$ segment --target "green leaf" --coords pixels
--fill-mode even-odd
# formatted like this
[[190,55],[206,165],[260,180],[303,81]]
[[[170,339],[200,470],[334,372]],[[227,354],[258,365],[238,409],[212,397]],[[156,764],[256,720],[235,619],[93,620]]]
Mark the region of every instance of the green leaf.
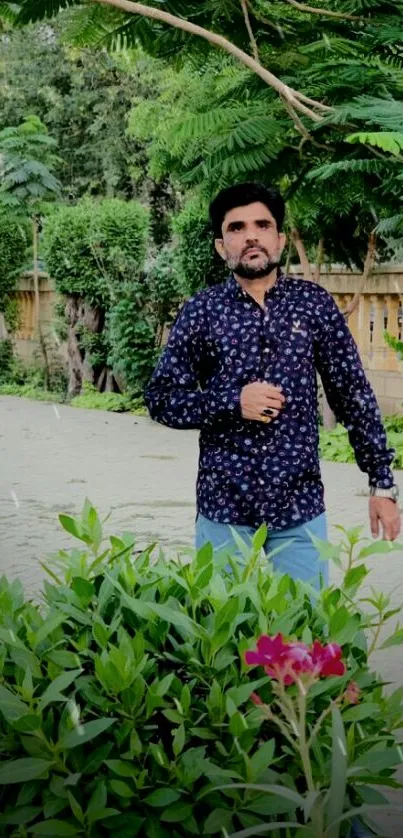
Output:
[[134,796],[135,792],[128,784],[121,780],[112,779],[109,783],[110,789],[118,796],[124,798],[129,798]]
[[92,824],[98,821],[102,821],[107,818],[117,816],[115,815],[120,815],[120,811],[116,809],[108,807],[109,808],[102,808],[93,814],[89,820],[89,823]]
[[80,661],[78,655],[72,652],[60,650],[61,651],[56,650],[51,652],[47,653],[47,659],[63,669],[73,669],[79,667]]
[[403,149],[403,132],[385,131],[378,131],[376,132],[357,132],[346,137],[346,141],[350,143],[360,143],[366,145],[376,146],[384,151],[397,157]]
[[179,800],[180,796],[181,796],[179,792],[173,789],[167,788],[161,788],[157,789],[145,798],[144,802],[150,806],[158,808],[162,808],[166,807]]
[[379,705],[369,702],[365,702],[361,704],[350,708],[343,712],[342,717],[344,721],[354,722],[361,721],[367,718],[376,718],[379,714],[380,710]]
[[28,806],[24,806],[16,809],[14,811],[0,816],[0,825],[22,825],[27,824],[41,814],[42,810],[42,807]]
[[175,731],[173,738],[173,744],[172,742],[173,751],[176,758],[182,751],[184,747],[186,739],[185,728],[182,723]]
[[380,647],[380,649],[384,649],[403,644],[403,628],[400,628],[395,631],[393,635],[386,639]]
[[134,767],[132,763],[124,760],[114,759],[110,760],[105,760],[105,764],[116,774],[122,777],[126,777],[135,778],[138,774],[138,770]]
[[81,577],[74,577],[71,584],[71,588],[84,603],[87,604],[90,602],[95,593],[95,589],[93,584],[87,580]]
[[67,618],[65,614],[60,612],[56,612],[46,619],[35,633],[34,638],[34,642],[35,648],[41,644],[45,639],[63,623],[67,621]]
[[354,567],[353,567],[345,574],[343,586],[348,590],[357,589],[365,579],[369,572],[365,565],[359,565]]
[[217,808],[211,812],[204,824],[203,833],[207,835],[214,834],[225,829],[227,832],[232,829],[232,813],[230,810],[222,808]]
[[275,740],[272,739],[260,746],[254,755],[250,758],[249,769],[250,777],[251,781],[257,781],[263,773],[270,765],[273,761],[275,749]]
[[380,540],[372,542],[366,547],[361,550],[358,555],[358,559],[363,559],[370,556],[377,555],[384,555],[392,553],[397,551],[399,552],[403,550],[403,545],[396,542],[391,543],[388,541]]
[[257,553],[263,548],[267,539],[268,534],[268,530],[266,524],[262,524],[256,532],[253,537],[252,542],[254,551]]
[[85,819],[83,811],[80,805],[71,792],[68,792],[68,798],[73,815],[77,819],[79,823],[84,824]]
[[57,836],[70,836],[79,834],[76,827],[66,822],[52,819],[41,822],[30,827],[30,832],[36,835],[46,835],[54,837]]
[[199,569],[202,569],[211,563],[213,558],[213,548],[211,543],[206,543],[197,551],[196,556],[196,564]]
[[54,701],[67,701],[66,696],[62,695],[61,691],[69,687],[81,673],[82,669],[78,669],[67,672],[64,672],[59,676],[48,686],[38,703],[38,711],[42,712],[48,705]]
[[337,706],[333,704],[332,711],[332,754],[331,783],[325,808],[326,816],[326,822],[328,826],[328,833],[329,838],[339,838],[339,833],[338,829],[329,826],[342,815],[344,807],[346,793],[348,756],[346,739],[343,722],[340,712]]
[[204,634],[202,627],[197,625],[197,623],[184,613],[178,609],[176,610],[164,604],[152,603],[147,603],[148,606],[152,614],[154,614],[164,621],[174,626],[182,629],[190,637],[194,638]]
[[179,801],[168,808],[161,813],[160,817],[161,821],[165,822],[176,823],[181,823],[191,817],[193,813],[193,808],[192,804]]
[[107,801],[107,792],[105,782],[101,779],[97,784],[97,785],[92,795],[87,808],[86,814],[89,820],[91,821],[96,813],[102,808],[106,807]]
[[248,700],[254,691],[267,684],[269,680],[268,676],[266,676],[248,683],[239,687],[233,687],[228,690],[226,694],[233,701],[236,708],[237,708]]
[[10,784],[27,782],[34,779],[39,778],[48,773],[54,762],[39,758],[20,758],[22,759],[8,760],[0,764],[0,784],[6,786]]
[[372,773],[378,774],[382,771],[393,767],[397,765],[401,765],[403,761],[401,749],[397,747],[384,748],[380,749],[376,746],[368,751],[362,754],[355,760],[350,769],[362,768],[367,770]]
[[32,714],[28,714],[22,717],[11,723],[14,729],[21,733],[30,733],[40,728],[42,723],[41,719],[38,715]]
[[23,702],[19,697],[5,687],[0,684],[0,712],[3,714],[7,721],[11,722],[23,716],[26,716],[28,712],[28,705]]
[[[338,644],[341,646],[352,642],[360,628],[361,618],[359,614],[349,615],[345,618],[344,613],[347,609],[341,608],[338,610],[343,612],[343,620],[338,621],[337,616],[338,612],[331,618],[330,625],[330,636],[333,642]],[[336,627],[339,622],[340,628]]]
[[79,726],[79,727],[68,733],[58,742],[58,749],[61,750],[71,749],[91,741],[111,727],[116,721],[115,717],[111,719],[98,719]]
[[59,514],[59,521],[64,530],[74,537],[78,539],[87,543],[89,542],[89,538],[84,532],[80,524],[76,519],[71,516],[63,514]]

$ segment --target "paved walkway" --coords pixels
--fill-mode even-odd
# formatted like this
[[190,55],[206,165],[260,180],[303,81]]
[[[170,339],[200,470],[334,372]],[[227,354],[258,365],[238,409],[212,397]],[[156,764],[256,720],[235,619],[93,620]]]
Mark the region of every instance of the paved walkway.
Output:
[[[39,562],[58,549],[71,546],[71,540],[60,528],[57,517],[58,513],[78,514],[87,495],[103,517],[111,513],[105,528],[107,533],[129,530],[137,534],[139,547],[157,539],[167,549],[192,542],[194,521],[194,490],[197,462],[197,433],[173,431],[153,423],[147,418],[70,408],[0,396],[0,573],[21,577],[28,595],[38,593],[43,575]],[[348,527],[363,524],[368,538],[366,480],[355,465],[322,463],[331,536],[337,538],[336,524]],[[391,594],[396,605],[403,601],[403,550],[387,558],[372,558],[371,585]],[[403,647],[397,647],[373,660],[387,681],[402,680]],[[403,494],[403,472],[397,477]],[[403,834],[401,830],[386,833],[392,837]]]

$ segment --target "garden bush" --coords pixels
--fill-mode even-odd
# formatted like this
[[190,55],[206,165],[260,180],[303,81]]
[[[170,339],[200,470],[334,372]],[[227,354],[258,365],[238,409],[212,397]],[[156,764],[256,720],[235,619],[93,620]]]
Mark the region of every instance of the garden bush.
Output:
[[208,204],[197,197],[188,201],[178,215],[173,219],[173,229],[176,239],[175,253],[178,276],[182,287],[186,289],[187,297],[206,286],[218,284],[228,276],[228,269],[223,261],[216,252],[214,246],[213,235],[208,218]]
[[[353,449],[350,444],[347,431],[340,425],[333,430],[328,431],[320,428],[320,451],[321,457],[325,460],[336,462],[355,463],[355,457]],[[384,424],[387,434],[388,446],[395,450],[394,469],[403,469],[403,416],[397,416],[384,417]]]
[[[228,834],[254,828],[262,834],[287,820],[291,837],[312,834],[310,823],[320,804],[335,825],[327,834],[333,838],[347,834],[351,806],[364,818],[373,814],[373,806],[387,806],[387,800],[377,787],[398,788],[394,773],[403,758],[394,733],[403,725],[402,688],[386,695],[381,678],[372,672],[368,658],[375,647],[380,627],[396,613],[385,596],[372,597],[371,613],[363,612],[359,591],[368,574],[365,562],[370,555],[392,553],[393,547],[382,542],[361,545],[359,529],[344,533],[340,545],[321,544],[322,554],[346,565],[343,586],[322,591],[316,598],[309,586],[275,574],[259,553],[267,532],[261,527],[242,565],[222,554],[213,563],[211,545],[170,560],[154,545],[137,551],[134,537],[127,533],[104,540],[101,521],[87,500],[80,519],[60,514],[62,528],[77,539],[78,546],[58,552],[47,564],[41,605],[26,599],[20,581],[0,580],[0,834],[5,836],[68,835],[164,838],[179,836]],[[310,791],[291,716],[283,725],[277,705],[279,688],[290,707],[298,698],[297,684],[286,686],[261,670],[251,671],[244,657],[261,635],[280,635],[306,645],[319,640],[343,665],[342,669],[332,667],[306,685],[303,730],[310,739],[310,772],[316,791]],[[396,629],[384,646],[402,643],[402,630]]]

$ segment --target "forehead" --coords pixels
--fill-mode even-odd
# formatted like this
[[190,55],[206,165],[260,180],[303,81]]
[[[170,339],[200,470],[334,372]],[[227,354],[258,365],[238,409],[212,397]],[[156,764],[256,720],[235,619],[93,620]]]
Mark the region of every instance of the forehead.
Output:
[[229,225],[235,222],[252,223],[262,220],[268,220],[275,224],[275,220],[267,206],[260,202],[255,202],[245,206],[241,206],[234,208],[227,212],[224,218],[223,225],[224,230],[228,228]]

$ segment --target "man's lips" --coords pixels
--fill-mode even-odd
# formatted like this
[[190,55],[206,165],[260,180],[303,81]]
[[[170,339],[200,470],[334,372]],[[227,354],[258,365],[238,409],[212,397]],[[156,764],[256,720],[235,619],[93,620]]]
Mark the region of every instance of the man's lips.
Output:
[[261,248],[253,247],[254,248],[249,248],[245,251],[243,255],[266,255],[265,251]]

